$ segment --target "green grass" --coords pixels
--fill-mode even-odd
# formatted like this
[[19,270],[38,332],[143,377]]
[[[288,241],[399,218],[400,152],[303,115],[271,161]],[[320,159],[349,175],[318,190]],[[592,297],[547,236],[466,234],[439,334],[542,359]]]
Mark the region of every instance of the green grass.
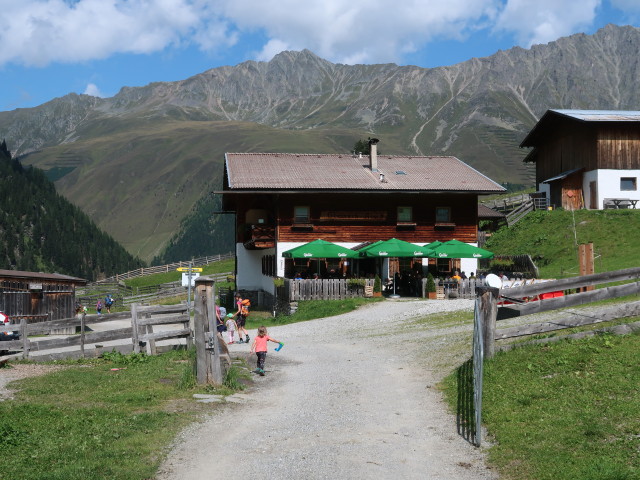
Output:
[[292,315],[279,315],[274,318],[270,312],[258,311],[252,311],[250,316],[248,317],[246,325],[248,329],[255,329],[262,325],[268,326],[283,325],[338,315],[352,311],[363,305],[384,300],[383,298],[350,298],[341,300],[324,300],[302,301],[298,302],[298,310]]
[[43,376],[24,379],[13,385],[20,389],[14,400],[0,402],[0,445],[5,453],[0,458],[0,479],[24,480],[57,479],[64,480],[83,479],[118,479],[137,480],[153,477],[162,459],[162,454],[180,429],[192,422],[205,408],[191,399],[193,392],[205,390],[192,388],[193,383],[185,384],[183,380],[194,369],[189,358],[194,354],[179,350],[158,356],[108,354],[106,359],[67,363],[67,368]]
[[[622,336],[603,335],[584,340],[524,347],[500,353],[485,363],[483,406],[483,421],[494,444],[489,450],[489,459],[504,479],[532,480],[610,480],[636,480],[640,478],[640,385],[640,334]],[[448,399],[455,406],[457,392],[456,375],[452,374],[444,382]]]
[[640,210],[603,210],[599,211],[579,210],[574,212],[561,210],[532,212],[514,226],[501,228],[489,238],[485,247],[496,254],[504,255],[527,254],[531,256],[539,269],[541,278],[561,278],[579,275],[578,251],[577,244],[594,243],[596,273],[638,266],[640,257],[640,244],[637,240],[640,236]]
[[[175,282],[181,280],[183,272],[173,271],[171,272],[167,272],[133,278],[124,281],[127,286],[135,288],[160,285],[166,283]],[[207,275],[231,272],[235,269],[235,263],[234,259],[227,259],[201,267],[203,270],[199,275]]]

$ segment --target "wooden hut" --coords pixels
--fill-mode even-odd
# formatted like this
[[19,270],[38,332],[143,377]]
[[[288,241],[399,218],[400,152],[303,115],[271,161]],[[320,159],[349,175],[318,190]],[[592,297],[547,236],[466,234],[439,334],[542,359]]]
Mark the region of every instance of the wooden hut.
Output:
[[0,270],[0,310],[7,314],[13,319],[26,318],[31,323],[42,321],[70,318],[75,315],[75,292],[76,286],[85,285],[88,281],[83,279],[64,275],[10,270]]

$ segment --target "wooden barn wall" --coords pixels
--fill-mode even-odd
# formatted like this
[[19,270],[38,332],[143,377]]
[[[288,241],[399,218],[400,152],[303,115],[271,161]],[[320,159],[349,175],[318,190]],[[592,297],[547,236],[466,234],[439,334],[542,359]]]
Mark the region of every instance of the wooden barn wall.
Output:
[[[31,322],[35,321],[54,320],[69,318],[75,316],[75,285],[59,283],[48,283],[37,280],[30,282],[22,280],[0,280],[0,310],[12,317],[26,317]],[[29,289],[32,283],[42,284],[42,289]]]
[[562,121],[558,123],[557,127],[549,132],[547,139],[538,147],[538,154],[536,164],[536,180],[538,184],[543,181],[567,171],[582,167],[587,171],[597,169],[596,142],[596,131],[593,124],[577,124],[573,122]]
[[[307,242],[319,238],[334,242],[362,242],[395,237],[410,242],[429,242],[437,240],[448,240],[454,238],[464,242],[477,242],[477,196],[466,194],[395,194],[346,194],[338,195],[326,194],[281,196],[278,205],[278,224],[277,239],[282,242]],[[310,211],[312,228],[308,229],[296,227],[293,222],[294,206],[310,206]],[[397,206],[412,206],[414,227],[397,226]],[[451,227],[436,227],[435,222],[436,207],[451,207]],[[331,217],[340,212],[361,213],[365,216],[370,215],[377,219],[365,220],[341,220]]]
[[626,125],[614,124],[603,126],[598,132],[597,148],[598,162],[598,168],[603,169],[640,169],[640,127],[638,124],[632,125]]

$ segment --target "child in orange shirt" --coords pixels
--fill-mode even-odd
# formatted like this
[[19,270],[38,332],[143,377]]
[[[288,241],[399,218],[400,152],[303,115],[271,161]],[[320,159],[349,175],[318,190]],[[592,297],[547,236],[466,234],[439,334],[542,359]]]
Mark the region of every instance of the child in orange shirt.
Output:
[[272,338],[267,335],[267,330],[265,326],[260,326],[258,329],[258,335],[255,337],[251,347],[250,353],[256,352],[257,358],[257,368],[253,371],[261,375],[261,376],[265,376],[264,367],[267,351],[267,345],[268,341],[270,341],[282,345],[282,342],[279,341]]

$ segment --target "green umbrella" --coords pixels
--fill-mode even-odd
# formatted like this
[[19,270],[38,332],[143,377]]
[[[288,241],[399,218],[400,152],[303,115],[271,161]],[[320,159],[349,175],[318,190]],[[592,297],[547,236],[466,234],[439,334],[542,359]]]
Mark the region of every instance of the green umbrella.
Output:
[[303,245],[293,248],[282,253],[282,257],[289,258],[354,258],[358,257],[358,252],[345,247],[343,247],[333,243],[319,239]]
[[418,246],[412,243],[393,238],[388,240],[376,242],[359,250],[360,256],[371,257],[427,257],[431,250],[424,247]]
[[443,242],[439,241],[434,241],[434,242],[424,245],[425,248],[431,249],[433,250],[434,248],[443,244]]
[[434,247],[429,255],[430,257],[439,258],[468,258],[489,259],[493,258],[494,254],[487,250],[456,240],[451,240]]

